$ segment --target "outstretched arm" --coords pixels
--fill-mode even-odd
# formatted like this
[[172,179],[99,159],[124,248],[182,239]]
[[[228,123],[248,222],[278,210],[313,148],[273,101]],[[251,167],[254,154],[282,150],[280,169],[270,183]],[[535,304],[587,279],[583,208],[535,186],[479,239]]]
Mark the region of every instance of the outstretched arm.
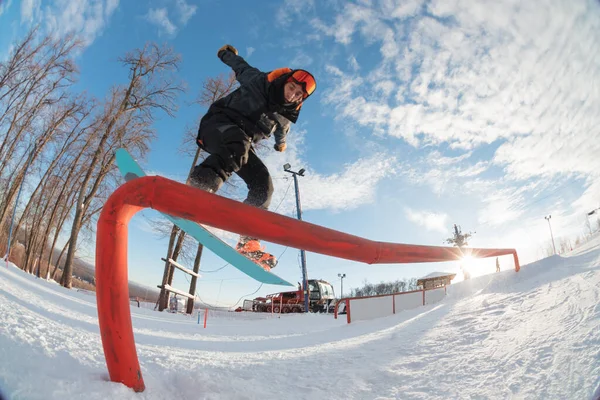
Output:
[[232,68],[236,75],[236,78],[241,85],[246,85],[253,79],[263,73],[259,70],[249,65],[241,56],[237,55],[237,50],[233,46],[225,45],[219,50],[218,55],[222,62],[223,62]]

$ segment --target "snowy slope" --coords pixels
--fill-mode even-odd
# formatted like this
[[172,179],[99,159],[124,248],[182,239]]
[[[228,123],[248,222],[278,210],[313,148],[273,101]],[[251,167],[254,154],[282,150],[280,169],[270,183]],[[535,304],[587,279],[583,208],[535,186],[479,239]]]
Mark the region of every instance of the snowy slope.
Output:
[[109,382],[98,331],[95,298],[30,276],[13,267],[0,266],[0,388],[12,399],[393,399],[506,399],[591,399],[600,382],[600,241],[596,239],[563,258],[556,256],[523,267],[519,273],[505,271],[452,285],[448,289],[448,296],[443,302],[381,319],[347,324],[328,315],[285,315],[280,318],[259,314],[217,312],[209,315],[207,330],[197,324],[196,318],[132,308],[138,352],[147,389],[139,395],[120,384]]

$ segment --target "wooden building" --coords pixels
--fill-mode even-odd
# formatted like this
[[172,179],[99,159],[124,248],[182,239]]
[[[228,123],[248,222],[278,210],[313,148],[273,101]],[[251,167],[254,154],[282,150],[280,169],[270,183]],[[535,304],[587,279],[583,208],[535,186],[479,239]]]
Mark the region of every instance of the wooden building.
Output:
[[417,286],[418,286],[424,289],[431,289],[445,286],[450,285],[451,281],[455,278],[456,274],[455,273],[439,272],[433,272],[424,277],[417,280]]

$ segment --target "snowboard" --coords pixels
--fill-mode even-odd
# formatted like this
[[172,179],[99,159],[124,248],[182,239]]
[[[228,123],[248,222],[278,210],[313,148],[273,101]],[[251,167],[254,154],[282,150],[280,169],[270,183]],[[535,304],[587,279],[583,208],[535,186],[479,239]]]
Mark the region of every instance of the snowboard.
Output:
[[[161,213],[165,217],[204,246],[233,266],[250,277],[262,283],[269,284],[289,286],[294,286],[271,272],[266,270],[245,256],[197,223],[167,214]],[[126,181],[146,176],[141,167],[125,149],[118,149],[116,152],[116,159],[119,170]]]

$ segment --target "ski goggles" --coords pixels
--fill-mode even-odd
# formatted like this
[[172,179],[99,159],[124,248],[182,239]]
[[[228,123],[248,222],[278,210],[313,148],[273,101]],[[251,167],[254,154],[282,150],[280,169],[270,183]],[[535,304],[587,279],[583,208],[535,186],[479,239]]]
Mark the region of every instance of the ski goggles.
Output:
[[290,79],[294,81],[298,84],[302,86],[305,93],[305,98],[311,95],[315,91],[316,87],[316,81],[313,75],[308,72],[304,70],[295,70],[291,75]]

